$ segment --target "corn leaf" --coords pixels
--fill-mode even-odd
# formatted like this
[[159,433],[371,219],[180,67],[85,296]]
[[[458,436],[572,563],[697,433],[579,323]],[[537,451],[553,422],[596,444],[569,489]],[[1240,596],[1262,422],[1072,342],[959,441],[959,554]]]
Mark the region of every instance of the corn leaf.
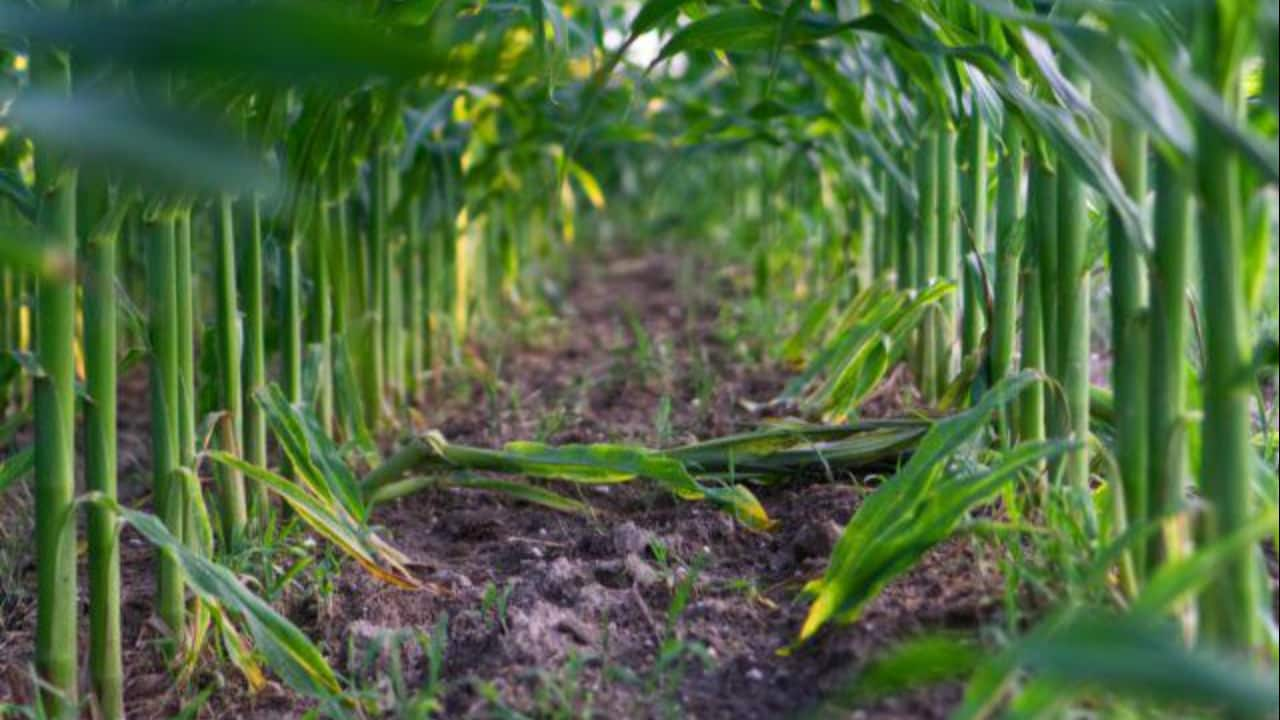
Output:
[[968,676],[978,666],[983,654],[981,647],[970,638],[953,635],[927,635],[901,643],[873,660],[852,679],[824,701],[825,705],[853,709],[873,699]]
[[1156,616],[1167,612],[1180,600],[1192,596],[1210,583],[1226,565],[1263,539],[1275,533],[1280,519],[1275,506],[1259,513],[1247,524],[1232,533],[1196,550],[1188,556],[1164,564],[1144,584],[1130,611],[1140,616]]
[[309,697],[320,699],[333,699],[341,690],[336,676],[319,650],[300,630],[250,591],[226,568],[193,552],[171,534],[161,521],[152,515],[125,507],[98,496],[94,501],[106,505],[154,545],[177,558],[181,565],[187,583],[204,601],[218,606],[237,615],[245,624],[258,652],[262,654],[271,668],[294,690]]
[[341,505],[328,502],[308,492],[309,485],[298,485],[277,474],[222,451],[209,451],[211,458],[241,472],[247,477],[259,482],[290,505],[309,527],[351,557],[375,578],[404,589],[419,589],[424,586],[407,570],[408,558],[349,515]]
[[18,96],[10,110],[11,119],[43,147],[56,148],[85,166],[110,168],[115,175],[171,197],[173,193],[193,192],[254,191],[269,195],[277,189],[277,182],[268,165],[230,131],[201,117],[154,103],[143,105],[104,95],[79,94],[68,96],[29,90]]
[[323,431],[313,413],[307,410],[290,405],[277,385],[272,384],[259,390],[254,396],[265,414],[273,433],[287,457],[294,475],[304,483],[315,497],[328,504],[339,502],[348,515],[360,522],[367,522],[367,511],[361,499],[359,483],[334,442]]
[[1274,717],[1280,709],[1280,691],[1275,673],[1262,674],[1242,659],[1220,655],[1207,650],[1187,648],[1175,627],[1132,615],[1118,616],[1101,609],[1082,609],[1070,620],[1029,636],[1015,646],[1014,654],[1020,664],[1038,675],[1056,682],[1059,688],[1080,692],[1084,688],[1167,705],[1220,709],[1234,717]]
[[577,514],[590,514],[591,508],[586,503],[573,499],[539,486],[507,480],[471,476],[473,477],[451,477],[446,484],[464,488],[488,491],[562,512]]
[[886,584],[916,563],[929,548],[945,539],[968,509],[992,496],[1023,467],[1066,449],[1063,443],[1038,443],[1022,445],[1003,456],[995,467],[942,480],[949,458],[960,447],[974,438],[988,423],[993,412],[1015,398],[1034,379],[1025,372],[1002,381],[969,410],[933,425],[905,466],[866,499],[839,537],[824,577],[808,588],[816,595],[800,634],[800,641],[806,640],[830,619],[851,623],[865,606]]
[[379,489],[397,480],[411,469],[423,473],[467,470],[506,473],[589,484],[612,484],[628,482],[638,477],[654,480],[683,500],[707,499],[727,510],[749,527],[761,530],[770,529],[773,524],[753,494],[746,487],[705,485],[696,480],[679,460],[649,449],[621,445],[605,444],[553,446],[535,442],[519,441],[509,443],[500,451],[448,443],[438,432],[430,432],[419,438],[372,472],[363,481],[364,493],[376,497]]
[[74,13],[28,10],[9,5],[0,15],[0,29],[40,43],[72,49],[78,57],[116,63],[145,73],[181,71],[239,75],[280,84],[360,85],[370,78],[405,80],[445,68],[445,49],[422,42],[404,29],[382,27],[336,3],[274,0],[261,3],[206,2],[178,5],[141,5],[124,11],[78,10]]
[[34,447],[27,447],[0,461],[0,493],[5,490],[16,481],[32,470],[34,466]]

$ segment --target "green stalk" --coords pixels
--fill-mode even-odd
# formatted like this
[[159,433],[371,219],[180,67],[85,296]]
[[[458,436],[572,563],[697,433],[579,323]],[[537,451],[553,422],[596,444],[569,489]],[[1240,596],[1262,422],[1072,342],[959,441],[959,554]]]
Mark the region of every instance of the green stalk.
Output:
[[[0,265],[0,352],[7,353],[17,350],[16,333],[19,300],[16,290],[17,284],[16,272],[8,266]],[[8,411],[12,394],[11,388],[19,381],[16,376],[13,380],[0,386],[0,421],[4,420]]]
[[[346,198],[334,202],[326,212],[331,214],[330,225],[330,237],[327,243],[326,252],[332,299],[331,304],[331,338],[335,336],[344,337],[352,325],[351,273],[346,260],[346,255],[350,241],[346,211]],[[331,391],[337,389],[331,386]]]
[[[975,112],[971,120],[969,183],[969,247],[965,257],[972,255],[983,257],[986,252],[988,221],[987,217],[988,151],[988,133],[985,121],[981,114]],[[962,353],[964,358],[968,358],[980,348],[985,327],[984,304],[984,291],[978,269],[968,262],[962,262],[963,292]]]
[[334,425],[335,402],[333,377],[332,339],[333,321],[333,296],[329,265],[330,246],[333,242],[330,212],[323,202],[317,208],[318,226],[311,255],[313,290],[312,336],[319,349],[320,356],[316,375],[317,389],[317,411],[322,430],[332,436]]
[[[896,259],[898,281],[897,285],[900,290],[907,290],[915,287],[916,277],[917,254],[915,229],[916,223],[911,222],[911,218],[907,207],[906,198],[900,193],[894,193],[898,201],[895,205],[895,222],[897,227],[896,244],[897,248]],[[922,216],[922,208],[916,207],[917,216]],[[922,202],[923,198],[918,198],[918,202]]]
[[1025,212],[1025,204],[1022,189],[1023,155],[1021,131],[1015,122],[1010,121],[1003,124],[1002,141],[1004,148],[998,171],[996,244],[994,270],[994,290],[991,335],[991,363],[992,383],[998,382],[1012,373],[1016,337],[1019,261],[1022,239],[1019,225]]
[[[1255,458],[1251,445],[1250,406],[1254,376],[1250,320],[1245,293],[1245,234],[1242,207],[1242,181],[1239,155],[1222,145],[1209,122],[1201,119],[1197,126],[1197,147],[1213,150],[1197,153],[1196,176],[1201,204],[1200,213],[1202,312],[1205,347],[1203,386],[1204,415],[1202,448],[1201,489],[1210,506],[1202,527],[1206,543],[1226,537],[1249,522],[1250,496]],[[1254,548],[1245,546],[1232,556],[1205,591],[1201,625],[1208,640],[1244,653],[1250,649],[1260,635],[1258,585],[1253,560]],[[1225,114],[1238,115],[1240,102],[1238,61],[1232,47],[1236,21],[1221,4],[1202,5],[1197,29],[1201,34],[1199,69],[1203,78],[1220,94]]]
[[377,407],[368,407],[371,400],[376,402],[378,397],[375,362],[374,304],[369,266],[369,233],[350,226],[350,209],[344,204],[340,220],[350,240],[346,248],[346,259],[349,277],[347,281],[351,290],[349,306],[351,315],[348,324],[348,338],[346,343],[356,381],[362,416],[360,424],[369,429],[369,418],[377,416]]
[[876,216],[876,227],[873,257],[873,278],[877,280],[884,278],[891,268],[892,241],[896,237],[891,220],[893,212],[894,200],[892,196],[892,185],[887,171],[878,170],[878,184],[884,203],[884,212]]
[[[1021,342],[1021,369],[1045,372],[1045,343],[1043,317],[1043,293],[1041,284],[1040,259],[1054,250],[1045,237],[1046,220],[1041,213],[1045,206],[1042,196],[1048,192],[1052,197],[1053,181],[1041,182],[1037,177],[1037,164],[1033,161],[1028,193],[1028,230],[1025,246],[1021,255],[1022,309]],[[1033,383],[1023,391],[1019,399],[1017,417],[1019,442],[1043,440],[1046,436],[1045,417],[1045,386],[1041,383]],[[1050,216],[1048,222],[1056,222],[1056,216]]]
[[[181,485],[177,477],[180,459],[179,380],[179,326],[177,302],[176,254],[177,246],[175,221],[171,214],[154,221],[147,238],[147,288],[151,353],[150,378],[153,481],[153,503],[157,513],[175,537],[183,537],[184,512]],[[158,556],[156,611],[170,632],[166,650],[169,655],[176,653],[184,624],[184,593],[181,567],[172,553],[160,552]]]
[[[404,315],[402,287],[403,276],[402,271],[405,246],[403,233],[397,228],[387,228],[380,270],[382,277],[382,293],[384,357],[386,365],[386,383],[394,407],[399,408],[403,402],[405,368],[407,359],[404,342]],[[383,170],[385,174],[387,223],[391,221],[390,210],[396,206],[400,194],[399,177],[393,170],[393,164],[387,161]]]
[[[1108,221],[1108,247],[1110,266],[1112,328],[1112,383],[1117,413],[1115,427],[1116,458],[1123,491],[1125,518],[1129,527],[1140,527],[1145,523],[1148,504],[1148,352],[1147,289],[1146,276],[1137,244],[1140,238],[1130,238],[1117,214],[1112,209]],[[1147,137],[1116,120],[1111,129],[1112,161],[1129,196],[1141,205],[1147,192]],[[1132,549],[1133,567],[1140,573],[1144,566],[1145,545],[1137,544]]]
[[[959,277],[958,181],[956,167],[957,134],[948,127],[943,131],[939,151],[939,169],[938,212],[939,216],[938,259],[937,275],[940,279],[955,282]],[[935,388],[939,393],[945,389],[954,371],[954,349],[957,330],[957,296],[953,293],[944,297],[940,304],[940,310],[933,313],[935,320],[935,341],[936,362],[932,369],[935,374]]]
[[447,195],[441,182],[435,194],[436,215],[433,232],[428,237],[426,267],[428,354],[429,367],[438,380],[438,371],[445,358],[447,334],[441,330],[447,327],[444,323],[447,292],[446,261],[446,246],[449,236]]
[[[1088,214],[1085,183],[1064,167],[1059,169],[1058,304],[1058,368],[1064,399],[1058,410],[1061,418],[1059,426],[1066,435],[1078,441],[1078,446],[1066,452],[1063,460],[1065,484],[1072,492],[1089,536],[1095,536],[1097,527],[1089,485],[1089,357],[1091,284],[1090,269],[1086,264],[1088,248]],[[1068,74],[1084,98],[1090,97],[1088,84],[1080,75],[1079,69],[1068,64]]]
[[354,359],[353,336],[358,333],[361,326],[358,310],[360,304],[358,267],[351,260],[360,256],[356,239],[351,235],[348,214],[348,198],[343,197],[335,201],[331,211],[334,215],[331,227],[334,234],[328,246],[331,281],[333,292],[332,321],[333,325],[331,338],[339,342],[329,356],[337,411],[344,439],[348,439],[356,436],[364,411],[359,405],[359,399],[346,392],[338,393],[337,374],[340,360],[348,368],[359,368],[358,364]]
[[[264,331],[263,252],[261,200],[255,194],[250,201],[249,234],[243,255],[244,335],[243,374],[244,448],[245,460],[259,467],[267,467],[267,427],[264,413],[255,400],[255,394],[266,385],[266,352]],[[267,491],[259,482],[250,482],[250,510],[253,517],[260,522],[266,519],[268,504]]]
[[[196,335],[193,310],[190,210],[185,208],[177,214],[175,222],[175,295],[177,302],[178,380],[178,394],[179,462],[181,467],[194,471],[196,447],[194,369],[194,340]],[[193,512],[195,499],[188,497],[184,484],[181,488],[184,538],[197,550]]]
[[[1057,249],[1058,245],[1058,184],[1056,176],[1042,160],[1034,159],[1028,185],[1035,188],[1036,205],[1034,210],[1038,251],[1036,260],[1040,291],[1041,331],[1043,342],[1043,369],[1048,378],[1058,379],[1058,358],[1059,336],[1057,315],[1058,297]],[[1057,412],[1058,397],[1056,387],[1044,387],[1044,419],[1047,437],[1060,438],[1063,434],[1057,423],[1059,416]]]
[[[940,140],[938,131],[929,131],[917,153],[917,177],[920,201],[921,232],[917,244],[919,261],[916,267],[915,287],[924,288],[937,277],[938,268],[939,220],[939,164]],[[916,365],[922,394],[926,403],[933,403],[938,396],[936,331],[937,311],[929,310],[918,338],[918,353]]]
[[[51,718],[71,718],[77,714],[77,625],[76,526],[73,501],[75,490],[75,398],[74,383],[75,283],[49,279],[37,279],[35,353],[43,373],[34,379],[35,462],[35,530],[37,586],[36,670],[42,682],[40,707]],[[36,152],[36,184],[40,199],[38,223],[47,234],[47,241],[74,257],[76,250],[76,171],[42,148]],[[31,84],[52,92],[69,93],[71,85],[70,68],[66,56],[51,50],[32,56]]]
[[296,229],[290,228],[287,232],[288,238],[280,245],[282,276],[282,298],[283,317],[281,322],[282,340],[282,389],[287,400],[296,405],[303,401],[302,375],[303,351],[302,267],[300,251],[301,239]]
[[[1173,167],[1157,155],[1155,170],[1155,249],[1150,268],[1151,307],[1150,316],[1151,363],[1149,401],[1148,518],[1167,517],[1181,508],[1189,471],[1185,432],[1186,393],[1185,389],[1186,351],[1188,338],[1186,290],[1189,280],[1189,258],[1192,213],[1190,192]],[[1147,572],[1154,572],[1161,563],[1181,557],[1185,538],[1180,532],[1167,529],[1151,539],[1146,552]]]
[[404,339],[403,265],[407,250],[406,243],[398,233],[388,246],[385,261],[384,275],[385,279],[384,288],[385,295],[383,304],[387,321],[384,325],[385,356],[387,364],[387,382],[394,407],[400,407],[404,403],[405,375],[407,357]]
[[[218,205],[218,235],[215,250],[215,293],[219,396],[226,416],[220,425],[220,444],[224,451],[239,456],[243,449],[243,412],[241,347],[235,274],[235,235],[232,196],[222,195]],[[225,542],[229,548],[238,548],[245,533],[247,514],[244,481],[240,472],[222,463],[215,465],[221,497],[221,517]]]
[[858,243],[854,250],[854,277],[856,281],[855,292],[859,292],[869,287],[875,276],[875,262],[874,257],[878,243],[877,228],[877,220],[872,204],[865,200],[860,203],[857,212],[859,227],[857,234]]
[[[449,332],[444,334],[448,344],[447,351],[456,355],[460,351],[460,341],[462,330],[458,323],[455,308],[459,301],[465,302],[465,286],[460,283],[457,269],[460,237],[457,227],[459,204],[457,197],[456,182],[451,166],[446,164],[447,169],[441,176],[441,186],[445,212],[440,219],[442,232],[440,272],[441,284],[441,300],[440,317],[446,322]],[[756,253],[757,259],[762,259],[762,255]]]
[[424,257],[424,240],[421,225],[422,201],[416,196],[409,204],[406,222],[407,272],[410,281],[404,284],[409,346],[409,361],[408,392],[416,399],[420,399],[421,383],[426,367],[426,283]]
[[368,245],[368,256],[369,291],[366,301],[372,311],[368,319],[368,343],[363,352],[368,353],[368,361],[363,369],[363,390],[367,424],[372,429],[378,427],[382,418],[383,396],[385,385],[385,362],[383,323],[386,311],[385,301],[387,240],[388,190],[387,184],[388,166],[387,152],[381,149],[375,152],[371,169],[372,201],[367,239]]
[[[115,288],[117,232],[92,232],[86,244],[86,275],[84,283],[84,335],[86,390],[90,399],[85,405],[85,487],[113,501],[117,496],[117,448],[116,444],[117,378],[116,294]],[[114,513],[103,505],[91,504],[88,510],[87,534],[90,630],[90,674],[97,708],[104,720],[124,718],[122,652],[120,620],[120,561]]]

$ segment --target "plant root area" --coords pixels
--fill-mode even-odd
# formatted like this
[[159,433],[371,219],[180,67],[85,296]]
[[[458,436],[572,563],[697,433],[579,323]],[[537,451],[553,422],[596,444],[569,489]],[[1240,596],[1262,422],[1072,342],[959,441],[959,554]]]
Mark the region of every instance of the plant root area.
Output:
[[[314,563],[273,601],[321,647],[352,693],[375,711],[402,718],[412,697],[446,717],[773,718],[809,715],[869,718],[941,718],[960,700],[961,686],[949,682],[838,711],[820,705],[885,649],[924,632],[975,629],[999,618],[1005,589],[994,562],[973,539],[954,539],[934,549],[919,566],[890,585],[851,626],[831,625],[785,656],[777,651],[794,643],[808,607],[800,588],[823,572],[834,541],[870,487],[866,478],[817,476],[755,490],[778,529],[766,534],[749,531],[707,503],[681,502],[647,481],[600,487],[550,486],[592,505],[591,515],[570,515],[471,489],[439,487],[379,507],[373,518],[382,535],[411,558],[428,590],[408,591],[381,584],[352,562]],[[399,432],[435,428],[454,441],[489,447],[516,439],[672,445],[750,428],[760,420],[741,404],[774,397],[790,374],[767,360],[752,359],[731,329],[745,324],[734,277],[663,255],[585,261],[563,293],[555,319],[499,349],[472,347],[471,371],[447,371],[429,386]],[[185,707],[201,718],[273,718],[299,716],[315,704],[274,681],[252,693],[234,666],[209,654],[182,684],[160,662],[152,603],[152,550],[127,529],[122,542],[126,697],[131,718],[170,717]],[[35,572],[30,550],[15,549],[11,585],[0,590],[0,700],[30,703]],[[121,393],[122,497],[142,498],[148,484],[146,374],[132,373]],[[872,416],[900,413],[911,388],[897,372],[868,405]],[[5,507],[0,527],[20,527],[19,507]],[[419,632],[436,634],[437,653]]]

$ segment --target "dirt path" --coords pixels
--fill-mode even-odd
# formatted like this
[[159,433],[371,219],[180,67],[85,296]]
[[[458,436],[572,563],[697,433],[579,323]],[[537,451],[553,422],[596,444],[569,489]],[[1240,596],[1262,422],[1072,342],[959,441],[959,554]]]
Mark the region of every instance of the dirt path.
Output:
[[[289,598],[289,615],[325,648],[334,666],[376,695],[392,695],[397,676],[412,692],[428,684],[430,655],[410,642],[396,671],[388,656],[368,659],[370,642],[408,628],[430,632],[448,614],[439,700],[447,716],[503,717],[509,709],[537,717],[785,718],[805,711],[880,649],[924,629],[972,628],[996,614],[1003,587],[995,573],[966,542],[948,542],[880,597],[857,624],[832,629],[786,658],[775,653],[794,639],[807,607],[794,599],[804,582],[821,572],[835,537],[865,491],[852,478],[833,483],[801,482],[757,493],[780,529],[768,535],[748,532],[705,503],[679,503],[656,487],[641,483],[580,491],[598,512],[593,518],[570,516],[472,491],[432,490],[381,508],[375,518],[389,539],[419,564],[419,573],[445,592],[408,592],[380,585],[349,562],[334,576],[305,575],[314,591]],[[717,324],[716,288],[699,273],[681,276],[673,259],[649,257],[584,267],[567,294],[562,325],[543,346],[512,351],[490,364],[490,380],[450,378],[432,404],[418,409],[423,422],[456,441],[486,445],[531,437],[556,442],[626,441],[668,443],[729,432],[752,420],[738,401],[765,398],[780,389],[785,373],[748,364]],[[134,717],[153,717],[176,710],[175,697],[148,644],[149,553],[136,543],[125,543],[125,593],[128,694]],[[277,689],[249,698],[229,668],[226,687],[210,698],[207,717],[271,717],[293,716],[306,705]],[[859,717],[939,718],[959,697],[959,687],[943,686],[880,702]],[[25,693],[30,613],[9,612],[12,636],[0,645],[0,693]],[[204,683],[215,679],[213,670],[196,675]],[[684,609],[671,611],[686,589]]]

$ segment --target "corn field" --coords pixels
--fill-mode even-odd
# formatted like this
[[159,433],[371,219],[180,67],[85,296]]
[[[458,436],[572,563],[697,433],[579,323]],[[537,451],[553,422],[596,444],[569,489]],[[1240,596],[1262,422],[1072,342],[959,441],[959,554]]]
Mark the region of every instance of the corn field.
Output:
[[609,1],[43,0],[0,3],[0,718],[1159,717],[1278,717],[1280,270],[1280,40],[1275,0],[613,0]]

